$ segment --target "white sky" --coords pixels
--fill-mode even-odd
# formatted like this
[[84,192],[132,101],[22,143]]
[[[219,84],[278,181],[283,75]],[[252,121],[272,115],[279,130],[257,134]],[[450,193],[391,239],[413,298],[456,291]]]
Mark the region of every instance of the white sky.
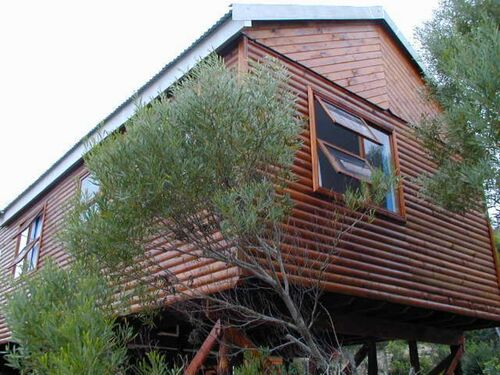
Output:
[[[46,170],[74,144],[141,86],[228,11],[230,0],[190,1],[147,0],[137,1],[120,0],[38,1],[17,0],[0,2],[0,208],[4,207]],[[359,6],[382,5],[405,36],[411,41],[414,27],[429,19],[439,0],[362,0],[324,1],[291,0],[257,1],[246,0],[241,2],[349,5]]]

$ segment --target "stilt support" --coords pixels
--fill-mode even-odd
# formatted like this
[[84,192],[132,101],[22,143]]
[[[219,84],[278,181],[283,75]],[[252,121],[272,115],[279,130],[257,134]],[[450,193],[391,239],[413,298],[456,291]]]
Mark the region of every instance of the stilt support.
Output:
[[371,340],[368,344],[369,349],[368,350],[368,375],[377,375],[378,373],[377,353],[376,346],[376,342]]
[[211,331],[203,343],[199,350],[189,364],[184,373],[184,375],[196,375],[199,369],[205,361],[214,345],[215,345],[220,338],[222,333],[221,324],[220,320],[218,320],[213,327]]
[[419,358],[418,349],[416,341],[413,340],[408,342],[409,348],[410,363],[415,373],[419,374],[420,372],[420,365]]
[[432,370],[427,375],[437,375],[441,374],[450,375],[456,375],[461,374],[460,361],[464,353],[464,338],[462,337],[458,345],[453,345],[450,347],[451,353],[444,359]]
[[349,364],[343,369],[342,374],[347,375],[349,375],[353,373],[354,368],[357,368],[365,358],[367,356],[369,349],[369,345],[365,344],[357,351],[354,357],[354,362],[353,364]]

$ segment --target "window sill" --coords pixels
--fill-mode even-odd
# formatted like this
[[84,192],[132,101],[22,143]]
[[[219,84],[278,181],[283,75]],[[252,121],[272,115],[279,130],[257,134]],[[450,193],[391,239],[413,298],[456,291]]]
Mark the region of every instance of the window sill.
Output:
[[[406,224],[407,220],[406,215],[399,213],[393,212],[383,208],[370,204],[366,207],[374,210],[376,218],[388,219],[399,224]],[[322,187],[318,187],[313,193],[322,197],[327,196],[331,198],[338,203],[343,203],[344,199],[344,195]]]

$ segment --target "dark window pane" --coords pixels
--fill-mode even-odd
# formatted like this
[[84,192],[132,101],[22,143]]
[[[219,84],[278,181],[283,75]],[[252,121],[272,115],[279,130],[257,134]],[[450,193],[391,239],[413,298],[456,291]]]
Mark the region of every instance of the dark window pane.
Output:
[[339,125],[334,123],[321,106],[318,101],[315,101],[315,108],[316,134],[318,138],[339,147],[360,156],[360,151],[359,136],[355,133]]
[[336,172],[331,164],[320,148],[318,148],[318,152],[320,175],[320,186],[329,190],[334,191],[338,193],[345,193],[349,187],[353,190],[360,188],[360,182],[352,177]]
[[43,217],[39,216],[33,221],[32,226],[30,238],[31,241],[35,239],[39,238],[40,234],[41,234],[42,222],[42,218]]
[[347,112],[336,106],[324,101],[321,101],[330,115],[335,121],[337,123],[366,138],[378,143],[379,141],[376,136],[361,118],[358,117]]
[[28,253],[26,259],[26,260],[28,263],[28,271],[35,269],[38,261],[39,251],[39,246],[37,243]]

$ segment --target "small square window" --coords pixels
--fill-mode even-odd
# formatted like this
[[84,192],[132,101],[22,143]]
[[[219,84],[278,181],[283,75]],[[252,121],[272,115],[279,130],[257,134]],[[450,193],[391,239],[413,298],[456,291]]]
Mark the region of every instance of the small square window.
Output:
[[[381,130],[369,124],[363,119],[333,104],[321,96],[314,94],[310,89],[311,131],[311,149],[313,162],[317,164],[313,168],[314,189],[322,189],[333,192],[343,194],[349,189],[358,189],[363,181],[370,184],[374,168],[379,169],[389,176],[395,164],[392,146],[391,134]],[[399,212],[399,204],[395,186],[387,194],[382,204],[382,208],[392,212]]]

